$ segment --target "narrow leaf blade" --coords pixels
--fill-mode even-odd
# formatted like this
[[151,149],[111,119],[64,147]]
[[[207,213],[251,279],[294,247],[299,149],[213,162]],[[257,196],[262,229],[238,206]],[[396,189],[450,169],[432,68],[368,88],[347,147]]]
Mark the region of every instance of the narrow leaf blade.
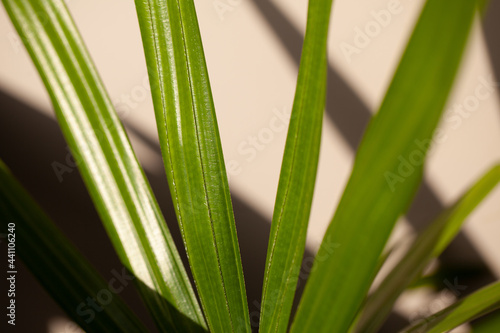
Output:
[[18,254],[28,268],[66,313],[87,332],[146,332],[146,328],[142,324],[118,295],[114,295],[111,302],[102,307],[103,310],[92,315],[87,314],[85,309],[87,297],[95,298],[100,291],[109,289],[108,285],[96,270],[66,238],[16,180],[0,159],[0,229],[2,233],[11,235],[15,247],[8,249],[13,249],[14,259],[8,270],[17,271],[16,258]]
[[[424,158],[453,82],[470,29],[475,7],[474,1],[464,0],[455,1],[453,5],[440,0],[428,0],[421,15],[388,91],[379,111],[368,126],[358,151],[350,179],[318,253],[327,256],[320,262],[315,262],[292,327],[292,332],[343,332],[348,330],[371,284],[378,260],[395,222],[408,206],[422,177]],[[333,243],[339,246],[328,252],[327,245]]]
[[39,72],[52,100],[61,128],[70,148],[78,162],[78,167],[110,238],[124,266],[136,276],[135,283],[161,331],[171,330],[200,331],[206,326],[188,278],[150,187],[134,154],[122,125],[116,114],[78,32],[62,0],[35,1],[31,0],[3,0],[4,5]]
[[452,206],[446,210],[418,236],[405,255],[391,271],[376,290],[368,298],[363,308],[363,313],[356,332],[376,332],[389,314],[398,296],[419,276],[431,259],[437,257],[455,237],[466,218],[482,201],[500,181],[500,164],[490,170]]
[[192,0],[135,0],[147,63],[162,153],[172,198],[199,296],[210,330],[216,332],[249,332],[250,328],[247,302],[240,254],[216,117],[194,4]]
[[307,25],[295,96],[284,153],[274,211],[266,260],[259,332],[283,332],[287,330],[301,263],[305,247],[307,227],[310,213],[319,156],[323,114],[325,103],[327,63],[326,47],[332,0],[311,0],[309,3]]
[[431,333],[436,333],[447,332],[462,324],[500,308],[500,282],[496,282],[468,296],[462,300],[435,314],[419,321],[413,325],[400,331],[406,333],[418,333],[422,332]]

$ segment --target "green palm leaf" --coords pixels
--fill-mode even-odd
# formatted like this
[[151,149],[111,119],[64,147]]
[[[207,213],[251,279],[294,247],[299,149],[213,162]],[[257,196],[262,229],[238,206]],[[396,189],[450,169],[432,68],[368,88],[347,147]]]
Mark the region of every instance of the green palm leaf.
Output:
[[3,0],[4,5],[38,70],[49,93],[61,127],[71,150],[78,160],[78,166],[95,205],[116,250],[124,266],[136,276],[137,285],[159,328],[163,331],[171,330],[198,331],[204,328],[204,320],[176,249],[145,176],[133,152],[126,134],[116,114],[72,20],[62,0],[31,1],[25,0]]
[[376,290],[368,298],[363,308],[363,313],[356,332],[376,332],[385,319],[389,315],[395,301],[408,285],[419,276],[431,259],[437,257],[453,239],[467,217],[482,201],[500,181],[500,164],[489,171],[452,206],[445,211],[419,235],[405,255],[391,271]]
[[163,158],[174,205],[191,267],[201,302],[210,330],[216,332],[250,332],[248,308],[239,249],[232,207],[212,96],[193,0],[136,0],[136,5],[147,63]]
[[[292,332],[344,332],[348,330],[372,282],[379,258],[395,222],[408,206],[422,177],[424,157],[442,112],[456,73],[470,29],[475,10],[475,1],[456,0],[451,7],[447,1],[428,0],[425,6],[380,109],[368,127],[358,151],[352,173],[340,203],[318,253],[326,258],[320,262],[315,262],[292,327]],[[327,244],[339,244],[336,248],[328,253]]]
[[319,1],[309,0],[307,25],[296,91],[282,164],[267,254],[260,325],[260,332],[285,332],[288,327],[290,314],[305,246],[307,228],[311,207],[319,155],[322,121],[325,102],[327,63],[326,49],[328,30],[332,0]]
[[477,322],[472,323],[472,333],[484,333],[499,332],[500,330],[500,312],[498,309],[497,311],[492,313],[485,318],[481,318],[481,320]]
[[435,314],[427,318],[420,320],[413,325],[403,330],[404,333],[436,333],[447,332],[462,324],[500,308],[500,282],[496,282],[468,296],[462,300]]
[[[85,302],[89,297],[98,299],[105,293],[110,293],[110,287],[102,278],[96,270],[77,250],[58,229],[11,174],[0,159],[0,229],[2,233],[10,233],[15,245],[15,251],[38,280],[73,320],[88,332],[146,332],[145,328],[117,294],[112,295],[112,300],[101,306],[102,312],[90,311]],[[17,271],[17,265],[14,260],[9,271]]]

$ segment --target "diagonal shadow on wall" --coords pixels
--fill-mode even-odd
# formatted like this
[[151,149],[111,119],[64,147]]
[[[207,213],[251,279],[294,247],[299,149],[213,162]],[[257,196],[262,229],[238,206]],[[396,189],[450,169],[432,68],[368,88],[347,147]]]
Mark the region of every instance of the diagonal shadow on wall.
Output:
[[[333,66],[329,64],[328,73],[328,85],[326,107],[326,115],[341,134],[353,151],[356,151],[367,125],[371,118],[371,114],[368,108],[357,95],[354,91],[337,72]],[[290,56],[298,67],[302,48],[303,36],[297,29],[270,0],[253,0],[252,2],[271,29],[275,33]],[[430,220],[444,209],[443,205],[432,189],[431,185],[424,180],[407,214],[407,219],[416,230],[422,230]],[[452,262],[458,262],[463,260],[481,262],[481,257],[470,242],[465,234],[461,233],[440,258]]]
[[[60,228],[98,269],[106,280],[111,279],[111,270],[121,270],[122,266],[111,245],[77,169],[61,175],[61,182],[54,171],[52,163],[56,162],[67,165],[70,157],[69,151],[56,121],[13,97],[0,90],[0,158],[7,164],[14,174]],[[248,299],[254,328],[258,325],[258,307],[260,303],[268,239],[270,228],[270,222],[233,194],[233,201],[245,277]],[[24,266],[18,275],[18,330],[26,332],[41,332],[51,317],[66,316],[38,284]],[[147,175],[186,267],[188,267],[183,245],[164,172],[153,173],[146,171]],[[154,325],[147,311],[133,288],[126,288],[121,295],[131,307],[154,333]],[[131,126],[127,130],[159,154],[159,144],[150,140]],[[311,253],[305,255],[311,257]]]
[[487,46],[491,63],[494,71],[497,83],[500,80],[500,40],[498,36],[498,31],[500,31],[500,22],[498,18],[500,14],[500,1],[490,1],[486,11],[483,22],[483,34],[486,41]]
[[[350,86],[339,74],[330,63],[328,69],[328,84],[326,106],[326,115],[354,152],[356,150],[361,140],[365,129],[371,118],[369,109]],[[251,2],[265,20],[270,29],[278,38],[290,57],[298,68],[302,51],[303,35],[280,10],[271,0],[253,0]],[[481,272],[481,277],[475,281],[475,285],[482,285],[494,281],[494,277],[478,252],[464,233],[460,232],[455,239],[439,258],[443,267],[450,267],[459,266],[465,262]],[[406,215],[408,221],[417,231],[421,230],[436,216],[445,208],[429,184],[424,179]],[[400,317],[393,313],[392,315],[393,321],[389,320],[382,330],[384,332],[393,332],[395,328],[404,326],[404,320]],[[500,54],[495,53],[497,61],[497,72],[500,59]],[[496,42],[496,51],[500,53],[500,43]],[[491,19],[498,28],[498,20]],[[500,12],[500,4],[497,0],[496,6]],[[497,33],[498,29],[491,29]]]

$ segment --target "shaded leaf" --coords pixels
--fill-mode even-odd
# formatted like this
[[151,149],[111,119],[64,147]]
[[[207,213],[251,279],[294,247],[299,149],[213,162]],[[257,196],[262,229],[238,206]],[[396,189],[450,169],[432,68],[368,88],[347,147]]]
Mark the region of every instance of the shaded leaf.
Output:
[[428,0],[421,15],[380,109],[369,124],[357,154],[352,173],[334,217],[327,231],[319,252],[324,251],[326,242],[340,244],[325,260],[315,262],[292,327],[292,332],[344,332],[348,330],[372,282],[380,255],[397,219],[407,208],[422,177],[423,163],[455,77],[475,12],[475,1],[456,0],[451,7],[448,2],[439,0]]
[[15,254],[9,264],[8,277],[11,271],[17,271],[18,267],[16,260],[19,256],[33,274],[48,292],[67,314],[87,332],[146,332],[146,328],[142,324],[125,304],[117,294],[113,295],[111,302],[101,306],[102,312],[90,311],[86,300],[90,297],[95,299],[103,291],[110,293],[109,286],[95,269],[59,230],[11,174],[0,159],[0,230],[8,237],[3,241],[16,245],[9,248],[9,254]]
[[498,310],[482,318],[477,322],[473,322],[472,325],[472,333],[483,333],[500,332],[500,311]]
[[432,258],[437,257],[455,237],[467,217],[482,201],[500,181],[500,164],[490,170],[452,206],[446,210],[417,237],[405,255],[391,271],[376,290],[368,298],[363,308],[363,313],[356,332],[376,332],[389,314],[398,296],[420,275]]

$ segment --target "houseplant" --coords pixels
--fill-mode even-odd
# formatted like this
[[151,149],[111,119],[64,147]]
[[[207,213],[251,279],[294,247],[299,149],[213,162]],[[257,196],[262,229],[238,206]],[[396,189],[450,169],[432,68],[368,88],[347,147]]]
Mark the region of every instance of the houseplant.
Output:
[[[136,1],[162,150],[169,185],[200,302],[196,297],[161,213],[120,123],[63,1],[2,1],[39,71],[50,95],[63,132],[74,155],[78,158],[80,171],[116,250],[125,267],[134,275],[137,288],[161,331],[250,331],[243,275],[217,124],[193,1]],[[384,246],[395,222],[409,204],[422,176],[424,159],[455,76],[476,9],[474,1],[457,0],[452,7],[444,1],[428,0],[379,111],[371,122],[360,145],[351,177],[325,238],[291,328],[295,332],[312,331],[339,332],[376,330],[399,294],[420,274],[428,261],[439,253],[451,239],[466,216],[499,181],[499,167],[494,167],[454,205],[441,215],[422,235],[377,291],[365,298],[384,257]],[[282,166],[267,258],[260,327],[260,331],[287,331],[312,200],[319,150],[326,81],[326,40],[332,0],[310,1],[307,27],[292,114]],[[88,331],[143,331],[142,323],[118,300],[90,320],[77,307],[88,294],[97,294],[103,287],[103,282],[57,230],[14,180],[6,168],[2,167],[1,215],[6,233],[15,221],[20,256],[71,317]],[[499,287],[495,283],[437,316],[416,324],[409,330],[442,331],[498,307]],[[410,175],[400,174],[400,156],[421,158]],[[68,275],[56,267],[68,267]]]

